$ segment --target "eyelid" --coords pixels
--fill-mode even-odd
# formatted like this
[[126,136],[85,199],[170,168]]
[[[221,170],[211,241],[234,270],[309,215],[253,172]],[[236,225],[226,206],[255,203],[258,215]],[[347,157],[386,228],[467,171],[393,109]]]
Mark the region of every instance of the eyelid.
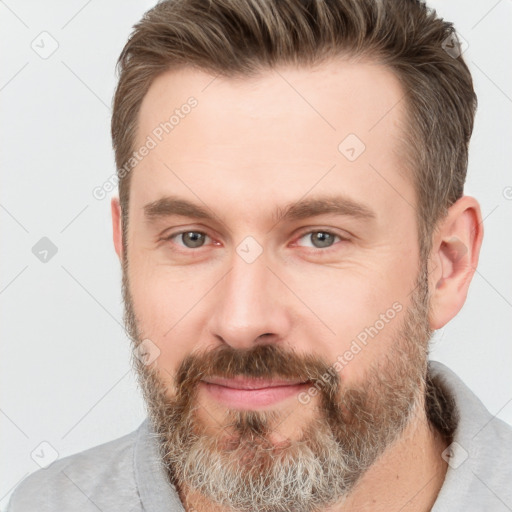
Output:
[[[306,228],[303,228],[298,234],[294,236],[294,242],[292,242],[292,246],[296,246],[316,252],[320,252],[325,253],[336,248],[337,243],[350,240],[350,236],[348,233],[342,234],[331,228],[313,227],[315,228],[310,227]],[[305,236],[313,233],[317,233],[319,232],[329,234],[339,238],[340,240],[332,245],[324,248],[307,247],[298,245],[298,241]],[[204,230],[192,228],[188,228],[173,232],[167,235],[163,233],[159,239],[159,240],[166,241],[172,241],[172,239],[180,235],[191,232],[203,234],[206,237],[215,242],[215,239]],[[173,242],[179,247],[188,251],[197,251],[206,247],[206,244],[197,248],[187,248],[186,246]],[[215,245],[219,245],[218,241]]]
[[295,241],[296,240],[308,234],[321,232],[330,234],[338,237],[343,240],[349,240],[353,237],[350,233],[344,230],[338,230],[334,228],[326,227],[308,226],[310,227],[301,228],[298,233],[294,237]]
[[[332,250],[337,250],[337,244],[344,241],[348,241],[349,237],[339,233],[332,229],[328,228],[312,228],[310,227],[296,235],[292,244],[294,246],[302,247],[304,249],[312,251],[318,253],[326,253]],[[303,246],[298,245],[298,241],[308,235],[313,233],[326,233],[339,238],[339,240],[332,245],[324,248],[319,248]]]
[[[180,235],[192,232],[193,233],[199,233],[203,235],[213,241],[215,239],[204,231],[197,229],[184,229],[180,231],[173,232],[167,235],[163,235],[159,240],[168,241],[172,241],[176,237],[180,236]],[[201,246],[197,248],[189,248],[176,242],[172,242],[178,246],[186,250],[197,250],[205,247],[206,246]]]

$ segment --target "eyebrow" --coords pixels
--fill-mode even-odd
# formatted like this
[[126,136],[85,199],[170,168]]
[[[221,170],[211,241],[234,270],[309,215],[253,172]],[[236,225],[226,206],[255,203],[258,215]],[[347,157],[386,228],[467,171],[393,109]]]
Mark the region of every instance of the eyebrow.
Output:
[[204,208],[187,200],[172,196],[167,196],[147,204],[143,207],[145,218],[149,221],[170,216],[177,215],[200,219],[214,219],[215,215]]
[[[326,214],[352,217],[363,220],[371,220],[376,218],[375,212],[367,206],[342,195],[322,196],[305,199],[290,203],[282,207],[276,207],[271,219],[277,224],[278,222],[300,220]],[[143,208],[145,217],[148,222],[176,215],[197,219],[220,220],[211,210],[207,208],[176,196],[166,196],[147,204]]]
[[278,206],[272,218],[276,222],[299,220],[325,214],[329,214],[352,217],[364,220],[371,220],[376,218],[375,212],[367,206],[342,195],[334,196],[323,196],[304,199],[289,204],[282,208]]

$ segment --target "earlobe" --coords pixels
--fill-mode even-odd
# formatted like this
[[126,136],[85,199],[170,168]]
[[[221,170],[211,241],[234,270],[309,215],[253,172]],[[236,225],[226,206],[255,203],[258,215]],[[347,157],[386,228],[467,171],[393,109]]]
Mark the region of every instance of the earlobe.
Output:
[[430,326],[434,331],[444,326],[460,311],[466,299],[469,286],[477,266],[483,235],[482,219],[479,205],[475,198],[464,196],[451,206],[446,217],[441,224],[434,237],[431,258],[435,263],[435,269],[432,273],[430,282],[431,294]]
[[122,226],[122,220],[121,209],[118,197],[113,197],[111,200],[111,212],[112,216],[113,238],[114,245],[116,253],[121,263],[122,263],[123,259]]

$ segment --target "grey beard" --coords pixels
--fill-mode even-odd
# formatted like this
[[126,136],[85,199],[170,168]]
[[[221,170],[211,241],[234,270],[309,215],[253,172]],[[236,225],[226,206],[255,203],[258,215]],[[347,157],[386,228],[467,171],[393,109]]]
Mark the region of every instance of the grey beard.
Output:
[[[360,479],[386,449],[401,436],[413,416],[425,408],[425,392],[430,332],[428,326],[428,291],[419,285],[389,352],[378,362],[365,370],[365,379],[358,387],[345,389],[338,381],[337,393],[321,392],[313,417],[302,429],[300,438],[276,446],[267,438],[270,431],[276,430],[283,418],[279,411],[245,411],[227,410],[221,436],[207,434],[202,421],[196,416],[195,392],[189,395],[182,393],[178,381],[176,398],[169,398],[167,387],[160,379],[157,369],[144,365],[138,358],[133,358],[153,429],[158,437],[162,459],[171,482],[179,489],[185,488],[198,492],[205,498],[226,508],[241,512],[311,512],[345,500]],[[142,340],[127,289],[125,293],[126,318],[135,346]]]

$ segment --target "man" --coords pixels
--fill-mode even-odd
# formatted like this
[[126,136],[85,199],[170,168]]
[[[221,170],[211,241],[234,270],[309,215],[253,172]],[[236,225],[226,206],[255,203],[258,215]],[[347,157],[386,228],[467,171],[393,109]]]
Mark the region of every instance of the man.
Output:
[[14,493],[9,510],[251,511],[448,510],[510,510],[512,506],[512,428],[492,416],[461,380],[442,364],[428,361],[428,339],[460,311],[477,264],[483,234],[480,207],[475,199],[462,194],[476,103],[471,77],[457,47],[453,27],[415,0],[338,0],[329,2],[289,0],[174,0],[158,4],[138,23],[120,58],[120,78],[114,101],[112,132],[119,178],[119,197],[112,200],[114,244],[122,265],[125,320],[149,417],[135,433],[59,461],[28,478]]

